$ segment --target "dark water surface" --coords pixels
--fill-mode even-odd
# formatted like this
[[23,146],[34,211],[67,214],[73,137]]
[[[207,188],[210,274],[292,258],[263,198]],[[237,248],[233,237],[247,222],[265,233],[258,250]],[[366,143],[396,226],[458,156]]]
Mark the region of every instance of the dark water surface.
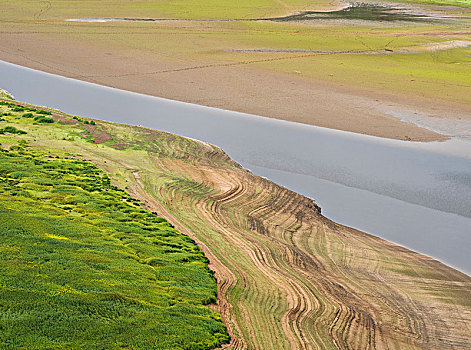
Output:
[[295,21],[322,20],[351,20],[372,21],[393,22],[397,21],[420,22],[429,21],[432,19],[424,14],[413,13],[407,9],[368,3],[354,3],[350,6],[340,10],[324,12],[314,11],[306,11],[296,14],[278,18],[272,18],[271,20],[283,22]]
[[388,140],[244,114],[168,100],[87,83],[25,68],[0,61],[0,86],[10,92],[19,100],[61,109],[67,113],[164,130],[216,144],[225,150],[231,157],[256,174],[265,177],[316,200],[327,217],[343,224],[363,230],[438,259],[469,274],[471,270],[471,143],[466,141],[422,144]]

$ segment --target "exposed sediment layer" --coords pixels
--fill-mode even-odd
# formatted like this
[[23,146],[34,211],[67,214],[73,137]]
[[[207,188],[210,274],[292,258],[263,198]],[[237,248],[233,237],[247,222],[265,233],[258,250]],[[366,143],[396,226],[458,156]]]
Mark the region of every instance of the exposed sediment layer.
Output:
[[368,234],[336,224],[322,216],[317,205],[311,200],[257,176],[242,168],[215,146],[158,131],[103,122],[85,126],[64,115],[56,114],[64,121],[77,124],[68,127],[85,128],[90,138],[103,145],[80,141],[44,140],[31,141],[35,146],[64,148],[85,155],[112,174],[118,184],[143,201],[151,209],[170,220],[180,230],[194,237],[211,261],[211,268],[215,270],[219,286],[218,307],[233,339],[229,347],[235,349],[323,349],[327,348],[412,349],[429,349],[466,348],[471,347],[471,278],[434,260]]
[[[165,210],[178,227],[194,233],[217,260],[216,270],[223,299],[221,311],[227,323],[233,325],[234,349],[244,344],[253,349],[376,348],[465,348],[470,345],[468,335],[471,315],[468,303],[470,278],[433,260],[372,236],[336,224],[321,216],[316,205],[310,200],[237,168],[215,169],[209,166],[167,159],[149,157],[154,170],[139,172],[133,192],[142,198],[147,198],[149,206],[161,212]],[[154,178],[156,173],[177,175],[179,179],[156,185]],[[220,264],[228,271],[221,273]],[[242,332],[234,335],[234,328]]]

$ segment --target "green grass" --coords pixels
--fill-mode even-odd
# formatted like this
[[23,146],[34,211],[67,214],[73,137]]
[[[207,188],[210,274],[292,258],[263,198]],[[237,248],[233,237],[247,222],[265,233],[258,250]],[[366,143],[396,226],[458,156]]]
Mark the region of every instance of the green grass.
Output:
[[[25,349],[211,349],[228,341],[227,332],[218,315],[204,305],[216,301],[217,291],[215,278],[209,269],[207,259],[192,239],[175,230],[166,220],[142,208],[139,202],[111,183],[110,177],[92,163],[78,159],[78,155],[67,153],[67,158],[29,147],[26,141],[12,135],[0,141],[11,145],[0,149],[0,299],[0,349]],[[58,123],[34,127],[34,120],[13,113],[6,121],[47,133],[46,128],[62,128]],[[30,132],[27,137],[36,137]]]
[[12,99],[12,97],[6,90],[0,89],[0,98],[11,99]]
[[45,3],[21,0],[5,4],[5,15],[9,12],[15,12],[22,18],[33,18],[50,19],[90,17],[134,17],[211,19],[220,18],[249,18],[266,17],[287,14],[301,9],[332,8],[331,2],[324,0],[309,1],[303,0],[241,0],[237,1],[227,0],[165,0],[161,1],[147,0],[128,1],[124,0],[110,0],[98,1],[88,0],[82,1],[60,0],[52,0]]
[[413,3],[417,3],[431,5],[446,5],[457,6],[467,8],[471,8],[471,0],[400,0],[400,2]]

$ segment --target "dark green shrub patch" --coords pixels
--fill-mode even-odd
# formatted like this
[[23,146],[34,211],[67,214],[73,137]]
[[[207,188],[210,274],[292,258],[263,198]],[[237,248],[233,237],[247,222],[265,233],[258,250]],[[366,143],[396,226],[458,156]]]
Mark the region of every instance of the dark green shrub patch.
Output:
[[18,129],[15,127],[11,126],[7,126],[1,129],[0,130],[0,134],[10,133],[13,134],[27,134],[27,132],[23,130]]
[[41,123],[54,123],[54,119],[49,117],[45,117],[42,115],[38,115],[34,117],[34,121]]
[[43,115],[52,115],[52,113],[48,111],[42,110],[36,110],[37,113]]

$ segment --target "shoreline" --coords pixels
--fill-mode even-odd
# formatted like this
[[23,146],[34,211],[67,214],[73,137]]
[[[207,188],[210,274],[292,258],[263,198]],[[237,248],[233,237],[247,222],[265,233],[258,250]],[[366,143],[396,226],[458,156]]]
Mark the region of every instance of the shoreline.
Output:
[[[2,31],[1,60],[71,78],[152,96],[282,120],[391,139],[426,142],[443,141],[460,133],[455,130],[471,127],[470,88],[467,68],[470,62],[464,48],[455,48],[451,43],[469,41],[464,30],[466,21],[451,20],[445,23],[420,23],[344,22],[340,27],[333,23],[320,21],[313,24],[263,22],[231,23],[231,18],[273,18],[275,12],[334,11],[347,7],[351,4],[338,0],[334,2],[304,3],[295,8],[292,4],[276,1],[277,5],[267,12],[247,9],[232,13],[227,22],[202,23],[198,17],[224,18],[219,11],[195,13],[183,21],[176,20],[175,13],[165,6],[155,9],[134,5],[129,10],[120,3],[115,10],[86,5],[75,11],[54,6],[33,7],[26,12],[12,5],[0,19],[6,26]],[[119,22],[102,23],[68,22],[66,18],[87,18],[91,16],[111,18],[167,18],[172,20],[161,23]],[[400,5],[415,13],[424,13],[431,16],[454,14],[453,10],[434,5],[388,2],[391,6]],[[440,54],[440,42],[449,43],[447,50]],[[385,54],[367,55],[372,51]]]
[[[89,84],[98,88],[105,88],[110,89],[119,93],[123,92],[146,98],[154,98],[159,100],[177,104],[183,106],[189,106],[206,109],[209,111],[219,111],[225,113],[231,113],[243,118],[264,120],[301,128],[308,128],[313,127],[326,134],[339,135],[355,139],[366,140],[377,143],[392,145],[396,147],[407,147],[412,148],[416,147],[422,150],[444,154],[457,157],[467,158],[471,158],[471,139],[463,138],[455,135],[444,137],[438,140],[407,140],[383,137],[364,133],[359,133],[347,130],[338,129],[295,121],[275,118],[266,116],[243,112],[189,102],[158,96],[138,92],[79,79],[49,72],[45,70],[41,70],[6,61],[0,60],[0,63],[8,64],[18,68],[53,76],[60,79],[64,79],[85,84]],[[453,147],[442,147],[449,144],[453,144]],[[188,136],[184,136],[198,141],[202,141]],[[465,147],[463,151],[462,145]],[[439,132],[434,130],[430,131]],[[470,152],[467,152],[468,148]]]
[[[471,152],[468,153],[465,151],[471,149],[471,143],[465,143],[466,149],[462,148],[463,144],[460,145],[459,140],[453,140],[442,143],[414,143],[363,135],[342,131],[316,127],[298,123],[287,122],[265,117],[253,116],[239,113],[216,109],[211,107],[204,107],[176,101],[171,101],[164,99],[146,95],[124,91],[113,88],[105,87],[92,83],[83,82],[60,76],[58,76],[24,67],[17,67],[17,69],[34,72],[35,74],[50,78],[38,80],[35,78],[31,82],[36,81],[42,86],[46,86],[54,79],[63,81],[65,85],[61,89],[63,94],[68,94],[80,96],[82,101],[89,101],[90,99],[82,95],[81,91],[84,92],[90,90],[91,95],[96,96],[105,93],[107,94],[101,96],[105,99],[100,99],[101,103],[94,107],[91,105],[84,110],[80,107],[77,110],[75,106],[64,107],[67,105],[58,105],[53,103],[51,99],[47,97],[47,93],[42,97],[37,97],[32,100],[16,93],[19,100],[25,100],[31,103],[45,103],[49,106],[54,106],[66,112],[83,116],[93,117],[116,122],[140,124],[154,129],[158,129],[202,140],[204,142],[209,142],[225,149],[232,158],[235,159],[245,167],[250,169],[252,165],[264,166],[255,159],[255,163],[248,158],[242,155],[246,153],[246,148],[252,149],[260,149],[261,153],[269,152],[264,145],[262,140],[262,144],[250,146],[250,141],[245,148],[245,151],[236,147],[230,142],[224,141],[220,138],[228,138],[220,134],[219,138],[204,136],[193,129],[193,134],[188,134],[188,130],[184,129],[179,129],[177,125],[168,124],[169,121],[165,121],[165,116],[179,118],[178,116],[184,116],[180,113],[186,114],[187,118],[182,120],[183,124],[194,123],[199,120],[203,125],[211,125],[219,120],[227,124],[229,122],[227,129],[234,130],[238,130],[236,125],[243,124],[239,127],[245,126],[244,130],[251,129],[267,128],[277,130],[276,133],[283,132],[288,144],[293,137],[300,141],[300,139],[294,135],[302,136],[302,140],[312,134],[309,138],[313,138],[319,139],[320,145],[324,144],[327,140],[331,139],[335,140],[335,148],[342,147],[341,145],[345,143],[349,149],[354,145],[355,153],[360,154],[364,153],[366,149],[372,149],[366,154],[370,154],[373,149],[382,152],[381,149],[395,149],[404,155],[412,153],[422,152],[420,157],[429,157],[425,152],[432,154],[435,159],[435,164],[441,154],[448,155],[448,161],[453,159],[449,157],[458,157],[463,160],[459,163],[468,162]],[[368,192],[381,194],[404,201],[405,204],[409,203],[411,204],[416,203],[421,207],[440,210],[442,216],[440,220],[451,220],[449,224],[456,225],[456,233],[462,232],[460,224],[454,222],[450,215],[455,212],[444,211],[435,205],[429,206],[433,199],[428,201],[429,204],[424,205],[401,197],[402,195],[391,193],[393,195],[377,191],[379,190],[374,188],[365,188],[360,184],[365,183],[365,179],[361,180],[366,175],[357,172],[361,170],[347,159],[352,157],[351,156],[346,159],[339,158],[339,154],[332,159],[333,153],[329,157],[330,167],[343,166],[351,167],[355,174],[360,175],[359,180],[352,183],[345,182],[349,178],[333,178],[332,181],[345,185],[345,188],[354,187],[352,188],[364,189]],[[145,115],[156,108],[159,110],[158,114],[162,114],[164,119],[157,118],[156,120],[151,119],[133,118],[129,119],[135,109],[131,108],[129,111],[123,110],[110,99],[111,95],[115,95],[121,100],[125,98],[130,99],[126,105],[130,103],[143,109]],[[277,180],[278,183],[297,192],[309,197],[314,198],[319,202],[319,196],[313,189],[312,193],[306,193],[306,190],[316,184],[309,184],[307,188],[303,190],[296,189],[296,182],[288,181],[283,182]],[[376,235],[380,235],[384,237],[384,229],[370,229],[345,221],[341,221],[345,224],[359,228],[363,231],[371,232]],[[286,165],[291,171],[293,176],[292,179],[296,179],[297,174],[302,174],[302,171],[288,161]],[[317,171],[311,174],[320,179],[327,179],[328,173],[324,174],[324,171],[320,169],[321,173]],[[287,160],[293,157],[290,150],[288,154],[280,153],[278,158]],[[366,159],[357,159],[356,164],[366,164],[365,166],[369,167],[374,166],[365,161]],[[355,213],[359,215],[363,215],[355,212],[354,207],[346,210],[342,209],[341,212]],[[77,87],[72,90],[65,88],[68,82]],[[350,203],[352,198],[348,200],[349,194],[344,200],[340,199],[341,203]],[[172,106],[181,112],[172,111],[164,112]],[[335,203],[331,201],[329,211],[332,212],[332,208],[336,207]],[[381,153],[373,155],[375,159],[382,159]],[[392,208],[388,207],[384,212],[388,213],[398,205],[394,205]],[[111,107],[110,114],[102,108],[105,106]],[[113,112],[114,108],[118,108],[122,117]],[[385,164],[382,160],[380,168],[388,165],[387,157]],[[335,215],[328,214],[332,220],[338,220]],[[392,181],[389,175],[381,181]],[[411,181],[403,178],[399,184],[403,184],[400,186],[405,186],[404,180]],[[323,200],[319,203],[326,209],[325,200]],[[427,221],[432,220],[437,215],[433,215],[428,219],[422,219]],[[415,165],[409,161],[407,164],[415,169]],[[257,133],[258,137],[263,137],[260,129]],[[268,177],[270,176],[259,172],[257,175]],[[424,251],[419,248],[412,246],[411,249],[415,249],[419,251]],[[154,108],[153,101],[160,101]],[[200,119],[205,113],[209,117]],[[366,218],[367,222],[371,220],[367,214]],[[426,251],[423,253],[433,256],[435,256]],[[461,154],[455,154],[456,150],[462,152]],[[77,107],[84,104],[79,101]],[[455,171],[461,171],[462,165]],[[398,241],[390,238],[390,240],[405,244]],[[328,193],[327,200],[332,196]],[[95,113],[97,107],[100,112]],[[326,162],[321,157],[321,162]],[[319,160],[313,160],[315,164]],[[407,185],[408,188],[415,185]],[[399,232],[402,226],[398,226]],[[388,150],[385,155],[390,154]],[[370,178],[366,183],[371,182]],[[195,121],[190,121],[196,117]],[[383,205],[388,203],[383,201]],[[223,129],[227,128],[221,125]],[[453,266],[457,265],[451,262]],[[394,163],[398,162],[397,158]],[[14,94],[16,90],[12,90]],[[361,148],[357,148],[362,144]],[[282,166],[279,170],[283,170]],[[463,218],[467,220],[465,215]],[[358,197],[352,196],[356,199]],[[440,235],[443,233],[436,233]],[[7,63],[6,65],[12,65]]]
[[[337,339],[356,348],[369,343],[377,347],[410,344],[410,348],[464,346],[469,344],[465,326],[469,325],[469,276],[434,259],[372,235],[337,224],[319,214],[318,208],[310,199],[242,169],[220,148],[185,140],[181,137],[147,129],[99,120],[92,126],[63,113],[52,111],[55,118],[65,122],[50,124],[50,130],[13,119],[31,132],[23,136],[35,147],[44,148],[55,154],[76,154],[93,162],[114,180],[113,184],[126,188],[133,198],[139,198],[146,208],[168,218],[183,233],[195,233],[201,248],[206,249],[218,283],[218,304],[214,306],[233,335],[230,346],[237,348],[265,348],[274,343],[280,348],[302,348],[310,344],[335,346]],[[67,132],[82,133],[83,129],[89,131],[93,140],[104,132],[111,138],[102,145],[91,142],[88,137],[69,140],[54,136]],[[338,319],[348,324],[348,332],[333,333],[314,324],[336,324]],[[252,329],[251,324],[260,324],[263,328]],[[132,145],[144,145],[145,149],[135,149]],[[130,136],[128,147],[121,147]],[[365,334],[361,339],[352,336],[358,334]],[[421,324],[411,330],[410,324]]]
[[[311,79],[290,74],[271,72],[252,67],[243,67],[231,66],[228,73],[222,67],[202,68],[202,72],[182,71],[189,76],[184,80],[195,80],[200,90],[206,90],[206,86],[211,91],[203,96],[197,91],[192,89],[192,85],[178,79],[167,86],[167,80],[159,78],[155,81],[152,77],[146,75],[135,77],[131,75],[127,78],[113,78],[78,75],[69,71],[67,65],[59,67],[40,64],[23,59],[7,58],[0,52],[0,60],[14,64],[74,79],[127,91],[176,101],[248,114],[257,115],[272,119],[281,120],[388,139],[422,142],[444,141],[449,139],[450,135],[432,130],[410,121],[417,112],[426,119],[456,121],[459,115],[464,115],[452,106],[449,111],[451,118],[442,117],[448,106],[433,105],[429,111],[417,109],[418,105],[429,105],[425,103],[416,103],[408,106],[402,103],[401,98],[387,99],[378,95],[332,86],[325,82],[316,82]],[[257,95],[247,96],[238,78],[241,74],[250,79],[247,83],[256,85]],[[289,98],[284,90],[272,90],[273,86],[296,86],[295,91],[289,92]],[[234,84],[224,83],[222,87],[214,83],[228,79],[233,80]],[[405,121],[389,112],[410,116],[409,120]],[[271,98],[261,99],[265,94],[273,93]],[[216,96],[222,89],[224,97],[220,99]],[[208,76],[214,76],[211,82],[206,81]],[[432,112],[435,117],[441,116],[437,118],[429,117]],[[272,108],[274,102],[277,108]]]

